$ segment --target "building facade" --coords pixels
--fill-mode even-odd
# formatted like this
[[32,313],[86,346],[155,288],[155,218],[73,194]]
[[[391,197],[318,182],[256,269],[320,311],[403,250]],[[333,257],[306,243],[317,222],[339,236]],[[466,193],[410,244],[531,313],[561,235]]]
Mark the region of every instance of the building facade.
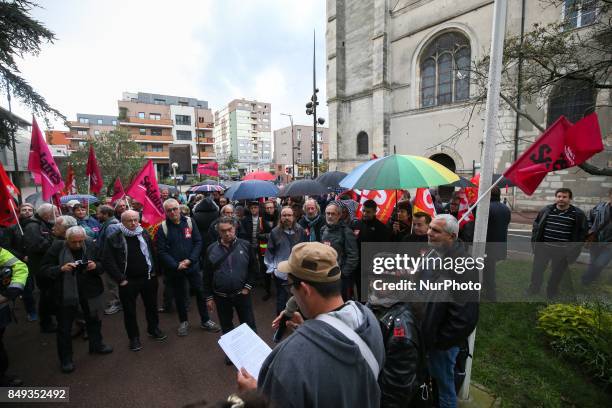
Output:
[[[295,162],[295,177],[309,176],[311,174],[314,161],[313,136],[313,126],[297,125],[293,125],[293,141],[292,138],[292,126],[274,130],[274,157],[273,161],[276,169],[281,168],[285,173],[288,166],[290,169]],[[317,127],[318,153],[318,160],[320,167],[329,161],[329,129],[324,127]]]
[[[15,153],[11,147],[7,146],[0,148],[0,160],[6,172],[15,184],[22,187],[32,185],[32,180],[31,175],[28,169],[28,164],[31,136],[31,123],[28,121],[10,112],[2,107],[0,107],[0,116],[9,120],[17,124],[17,128],[15,132]],[[15,157],[17,166],[15,166]]]
[[259,169],[268,171],[272,160],[271,115],[271,104],[254,100],[236,99],[223,108],[215,112],[214,129],[213,133],[217,157],[220,165],[224,165],[230,156],[234,158],[236,168],[243,174]]
[[[77,121],[68,121],[67,125],[69,129],[68,134],[64,137],[68,144],[68,151],[74,151],[87,144],[87,140],[98,137],[102,134],[114,130],[118,125],[119,121],[116,116],[93,114],[77,113]],[[62,144],[63,140],[55,130],[47,134],[47,138],[52,137],[53,144]]]
[[[488,55],[492,30],[493,0],[401,0],[390,2],[383,0],[328,0],[326,41],[327,65],[327,88],[330,134],[330,169],[349,171],[375,154],[381,156],[393,153],[421,155],[437,161],[459,174],[468,176],[477,171],[481,158],[485,107],[474,107],[475,84],[470,79],[470,65]],[[518,190],[513,192],[512,203],[518,209],[536,209],[551,202],[555,189],[564,185],[574,191],[576,203],[586,208],[599,201],[612,184],[608,177],[588,175],[577,167],[549,174],[533,197],[527,197]],[[516,116],[515,111],[502,107],[499,113],[499,134],[497,138],[495,168],[497,173],[503,172],[515,160],[514,141],[518,141],[519,155],[540,133],[530,122]],[[554,7],[549,2],[508,0],[506,36],[520,36],[522,26],[527,32],[535,23],[544,24],[563,21],[566,6]],[[564,113],[556,107],[572,105],[572,92],[555,92],[563,97],[553,102],[544,94],[541,101],[522,107],[545,127],[551,123],[552,113]],[[610,167],[611,121],[610,108],[598,110],[606,150],[589,160],[598,167]],[[575,30],[592,23],[595,13],[581,8],[572,21]],[[591,105],[609,100],[610,92],[606,90],[592,94]],[[564,114],[574,121],[584,115],[584,109],[577,115]]]

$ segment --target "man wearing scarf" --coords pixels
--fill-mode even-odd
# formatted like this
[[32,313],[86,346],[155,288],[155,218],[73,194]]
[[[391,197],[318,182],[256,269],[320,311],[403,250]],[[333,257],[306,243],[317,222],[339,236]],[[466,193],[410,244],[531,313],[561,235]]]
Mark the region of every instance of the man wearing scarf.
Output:
[[84,229],[80,226],[73,226],[66,231],[66,240],[55,240],[45,255],[41,263],[41,275],[53,282],[52,291],[58,310],[57,346],[62,372],[67,373],[74,371],[71,330],[73,322],[79,311],[80,306],[85,318],[89,341],[89,353],[108,354],[114,350],[102,342],[101,321],[98,314],[103,310],[103,296],[104,288],[100,275],[102,271],[100,263],[95,261],[96,255],[96,247],[94,242],[88,238]]
[[307,241],[312,242],[316,241],[321,242],[321,228],[326,224],[325,219],[320,212],[320,207],[316,200],[312,199],[307,199],[303,207],[304,213],[303,217],[299,219],[298,224],[305,230]]
[[154,262],[152,241],[148,232],[139,224],[139,213],[130,209],[121,214],[121,223],[118,227],[106,240],[102,255],[102,261],[104,269],[119,286],[119,295],[123,309],[125,326],[129,340],[129,349],[136,352],[142,349],[136,315],[136,297],[141,296],[144,304],[147,323],[147,332],[149,336],[158,341],[164,341],[168,337],[158,328],[159,322],[157,307],[157,293],[158,285]]

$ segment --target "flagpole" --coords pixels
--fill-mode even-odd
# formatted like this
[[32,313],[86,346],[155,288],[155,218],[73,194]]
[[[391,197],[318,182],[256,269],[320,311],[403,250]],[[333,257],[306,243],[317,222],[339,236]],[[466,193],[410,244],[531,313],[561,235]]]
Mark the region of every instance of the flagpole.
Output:
[[[90,195],[90,191],[91,175],[88,175],[88,186],[87,193],[88,197]],[[86,199],[87,205],[87,211],[86,213],[88,217],[89,215],[89,200],[88,198]]]
[[473,210],[479,203],[483,198],[487,196],[493,188],[499,184],[504,177],[505,176],[501,175],[481,196],[479,196],[475,203],[467,209],[460,219],[458,220],[460,224],[460,222],[466,219]]
[[21,233],[21,234],[23,238],[24,232],[21,226],[14,206],[14,202],[12,197],[11,195],[9,200],[12,212],[17,222],[17,225]]
[[[488,199],[491,190],[495,184],[489,186],[492,181],[495,157],[495,143],[498,131],[498,114],[500,98],[501,76],[503,61],[503,53],[507,8],[507,0],[495,0],[493,9],[493,13],[491,42],[485,122],[483,140],[483,148],[481,161],[482,166],[479,190],[479,200],[486,198],[482,203],[475,221],[474,244],[472,255],[475,259],[485,256],[485,249],[483,245],[486,241],[490,203]],[[464,382],[457,396],[462,400],[468,400],[469,396],[473,358],[468,358],[466,362]],[[476,327],[468,338],[468,346],[472,356],[476,356],[474,348]],[[480,270],[479,277],[482,282],[482,270]]]

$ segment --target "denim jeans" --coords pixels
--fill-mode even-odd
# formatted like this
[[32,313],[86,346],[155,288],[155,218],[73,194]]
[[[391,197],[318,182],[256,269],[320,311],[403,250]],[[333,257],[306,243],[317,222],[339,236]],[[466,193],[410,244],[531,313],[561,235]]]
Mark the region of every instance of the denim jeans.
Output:
[[456,346],[445,350],[430,350],[428,354],[428,366],[430,374],[436,381],[438,390],[439,408],[453,408],[457,407],[457,398],[455,388],[454,369],[457,356],[460,348]]
[[583,284],[587,285],[597,280],[603,269],[609,264],[612,259],[612,243],[594,243],[590,249],[590,263],[587,270],[583,275],[581,279]]

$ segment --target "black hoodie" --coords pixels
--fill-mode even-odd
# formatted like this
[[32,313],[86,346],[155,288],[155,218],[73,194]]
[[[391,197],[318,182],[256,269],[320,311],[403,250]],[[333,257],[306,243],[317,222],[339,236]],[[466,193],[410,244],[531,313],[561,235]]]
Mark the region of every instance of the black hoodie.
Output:
[[204,198],[193,208],[193,218],[197,225],[199,231],[201,232],[204,242],[203,248],[205,249],[211,243],[207,233],[211,224],[219,217],[219,209],[216,203],[211,198]]

